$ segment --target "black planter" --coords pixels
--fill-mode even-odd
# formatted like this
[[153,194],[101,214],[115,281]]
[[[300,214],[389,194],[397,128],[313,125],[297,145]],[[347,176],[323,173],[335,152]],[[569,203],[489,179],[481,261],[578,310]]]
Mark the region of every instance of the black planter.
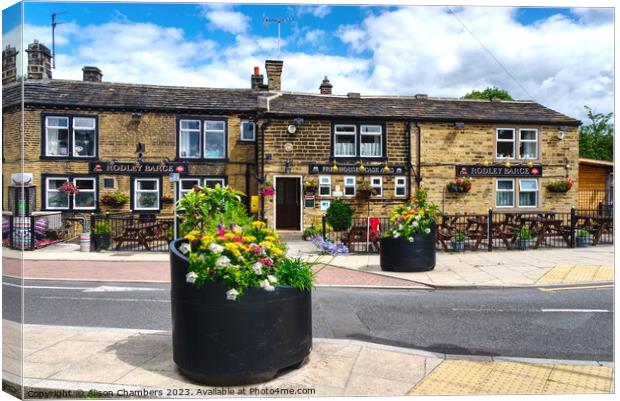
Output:
[[428,271],[434,269],[436,262],[436,249],[435,245],[436,233],[436,229],[435,224],[431,224],[431,233],[427,234],[419,234],[414,237],[414,241],[412,242],[405,238],[381,238],[380,243],[380,261],[381,269],[385,271],[408,272],[415,272]]
[[110,247],[111,241],[111,233],[106,233],[108,234],[93,234],[93,238],[95,249],[96,251],[108,249]]
[[303,292],[288,286],[277,286],[274,292],[268,292],[259,288],[248,289],[243,296],[234,301],[226,300],[226,287],[216,283],[207,283],[201,288],[186,282],[187,258],[178,251],[178,246],[186,240],[181,239],[170,243],[173,359],[182,374],[193,380],[210,385],[238,385],[256,383],[272,379],[281,369],[300,366],[311,351],[312,342],[311,292]]

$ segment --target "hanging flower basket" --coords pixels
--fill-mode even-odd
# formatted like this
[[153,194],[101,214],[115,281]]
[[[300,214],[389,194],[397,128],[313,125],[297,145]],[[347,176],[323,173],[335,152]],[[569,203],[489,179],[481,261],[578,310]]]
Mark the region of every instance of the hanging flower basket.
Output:
[[316,182],[312,180],[311,180],[304,182],[304,184],[303,191],[304,195],[316,195],[316,194],[318,190],[318,186]]
[[558,193],[565,193],[569,191],[572,187],[573,183],[572,179],[568,178],[564,180],[555,181],[551,182],[546,185],[547,190],[551,192]]
[[358,199],[367,201],[368,200],[372,197],[377,195],[376,189],[371,186],[368,182],[364,181],[358,185],[356,193],[356,196]]
[[77,186],[68,181],[67,181],[63,183],[63,185],[57,190],[61,193],[64,193],[70,195],[74,195],[79,193],[79,186]]
[[468,193],[471,188],[471,181],[469,177],[460,177],[447,184],[447,191],[454,193]]
[[265,181],[263,185],[260,188],[260,194],[264,197],[273,197],[275,193],[275,189],[270,181]]

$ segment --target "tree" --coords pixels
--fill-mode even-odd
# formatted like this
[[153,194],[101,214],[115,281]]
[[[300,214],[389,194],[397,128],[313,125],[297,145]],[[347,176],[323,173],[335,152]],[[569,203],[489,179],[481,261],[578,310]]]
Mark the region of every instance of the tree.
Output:
[[614,128],[610,121],[613,117],[613,113],[604,114],[602,113],[597,113],[587,106],[583,106],[587,109],[587,116],[590,121],[589,123],[581,126],[579,137],[579,157],[601,160],[613,161],[613,152]]
[[513,99],[506,90],[500,89],[496,87],[488,87],[482,91],[474,90],[466,94],[463,98],[466,99],[481,99],[492,100],[493,98],[497,98],[503,100],[513,100]]

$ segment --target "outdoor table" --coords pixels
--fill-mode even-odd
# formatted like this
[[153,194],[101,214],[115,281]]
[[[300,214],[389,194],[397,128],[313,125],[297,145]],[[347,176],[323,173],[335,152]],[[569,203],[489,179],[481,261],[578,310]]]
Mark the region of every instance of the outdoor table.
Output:
[[534,247],[536,250],[543,243],[549,234],[560,234],[569,247],[570,245],[570,234],[563,228],[561,219],[555,219],[555,213],[551,212],[546,213],[541,213],[535,216],[525,216],[520,218],[523,223],[530,223],[530,228],[536,237],[536,241]]
[[476,241],[473,246],[473,250],[477,250],[481,243],[483,239],[487,238],[487,217],[485,216],[467,217],[467,223],[465,231],[468,237]]
[[172,223],[168,221],[156,221],[152,222],[141,222],[126,226],[121,234],[113,239],[117,241],[116,248],[118,250],[124,242],[136,242],[145,247],[146,250],[150,250],[148,240],[155,240],[165,238],[165,230],[170,227]]
[[447,215],[441,214],[441,222],[437,225],[436,236],[436,242],[441,244],[446,251],[447,249],[446,240],[450,241],[456,231],[456,223],[459,217],[458,215]]
[[590,233],[594,235],[592,244],[593,246],[597,245],[601,238],[603,233],[609,232],[613,225],[613,217],[597,216],[592,216],[586,215],[584,216],[575,216],[579,219],[584,219],[584,223],[583,228],[587,230]]

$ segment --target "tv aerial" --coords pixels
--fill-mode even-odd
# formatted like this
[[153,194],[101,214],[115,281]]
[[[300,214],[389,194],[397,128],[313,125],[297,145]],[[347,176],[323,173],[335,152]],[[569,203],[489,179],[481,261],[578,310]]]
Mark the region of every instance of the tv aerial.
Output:
[[65,22],[60,21],[60,22],[55,19],[59,15],[65,14],[68,12],[63,12],[57,13],[55,12],[51,14],[52,39],[52,68],[54,69],[56,68],[56,64],[55,59],[56,61],[55,42],[55,33],[56,27],[57,25],[65,23]]
[[268,18],[267,16],[263,15],[263,17],[262,21],[265,26],[269,25],[271,23],[277,23],[278,28],[277,49],[278,59],[279,59],[281,55],[280,51],[281,33],[281,24],[290,22],[294,19],[292,17],[288,17]]

